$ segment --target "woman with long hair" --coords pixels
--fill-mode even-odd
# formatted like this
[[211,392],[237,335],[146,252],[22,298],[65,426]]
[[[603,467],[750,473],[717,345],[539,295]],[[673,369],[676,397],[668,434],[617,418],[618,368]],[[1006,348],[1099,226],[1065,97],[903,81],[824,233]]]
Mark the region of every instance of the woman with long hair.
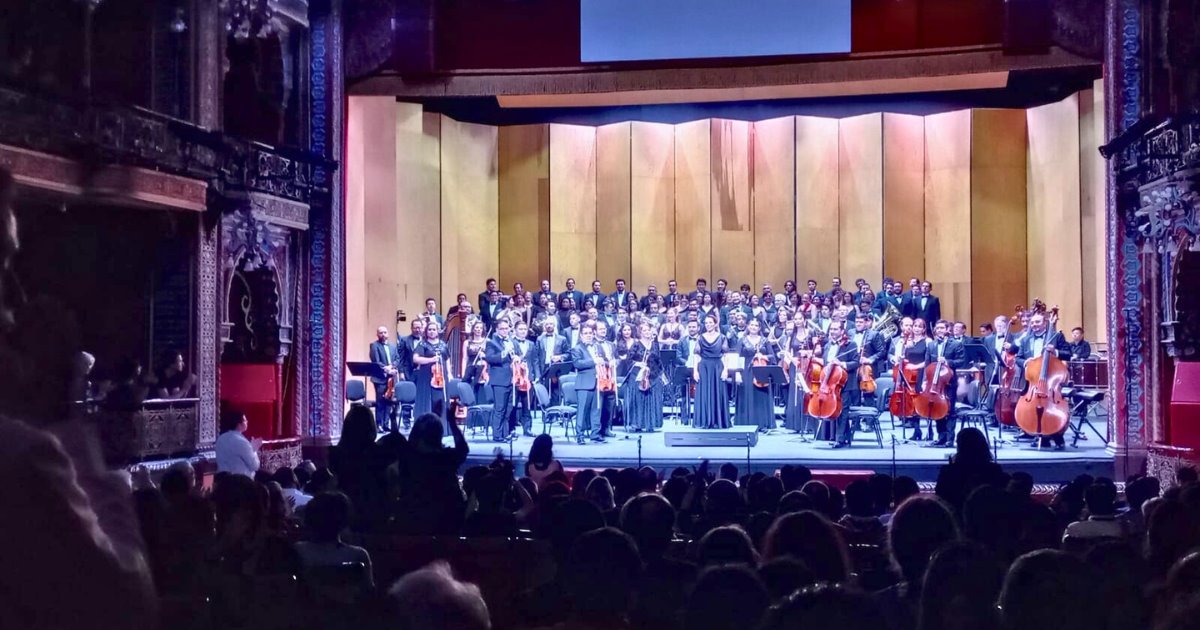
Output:
[[469,327],[470,335],[464,343],[464,350],[463,354],[466,367],[463,379],[471,384],[477,404],[486,404],[491,402],[491,392],[486,379],[486,364],[484,360],[484,352],[488,340],[484,323],[479,318],[471,318]]
[[563,472],[563,466],[553,455],[553,438],[548,434],[541,434],[535,438],[531,447],[525,467],[525,475],[534,481],[540,491],[546,479],[552,475]]
[[770,384],[760,387],[755,384],[752,372],[752,364],[757,357],[765,357],[768,365],[776,365],[776,350],[761,332],[761,324],[759,319],[752,317],[746,327],[746,333],[738,340],[737,351],[745,368],[737,374],[738,386],[736,390],[736,414],[734,423],[740,425],[757,426],[759,432],[766,432],[775,428],[773,393]]
[[440,327],[435,320],[430,319],[425,326],[424,338],[416,347],[412,360],[414,366],[413,379],[417,392],[414,408],[414,416],[432,413],[444,417],[444,407],[446,399],[445,381],[440,388],[433,385],[434,366],[440,364],[444,381],[450,377],[446,370],[448,353],[446,344],[440,339]]
[[447,423],[454,440],[454,447],[448,448],[442,445],[443,420],[430,412],[418,417],[410,434],[408,453],[401,459],[403,486],[394,514],[402,532],[417,535],[457,534],[465,513],[466,501],[458,481],[457,472],[469,453],[469,446],[456,422]]
[[626,382],[626,430],[652,432],[662,427],[663,421],[663,385],[661,381],[663,369],[652,325],[645,321],[640,327],[640,339],[633,344],[629,351],[629,357],[632,363]]
[[[727,347],[726,337],[720,332],[717,316],[713,313],[704,317],[704,332],[701,333],[698,344],[699,364],[693,369],[693,377],[696,382],[695,395],[695,417],[694,426],[701,428],[727,428],[731,426],[728,411],[728,397],[726,385],[727,372],[722,361],[722,357]],[[706,303],[711,304],[710,294],[705,293]]]
[[682,327],[679,321],[679,312],[677,308],[672,307],[666,310],[664,323],[659,328],[657,339],[660,347],[665,350],[675,348],[678,344],[682,336]]

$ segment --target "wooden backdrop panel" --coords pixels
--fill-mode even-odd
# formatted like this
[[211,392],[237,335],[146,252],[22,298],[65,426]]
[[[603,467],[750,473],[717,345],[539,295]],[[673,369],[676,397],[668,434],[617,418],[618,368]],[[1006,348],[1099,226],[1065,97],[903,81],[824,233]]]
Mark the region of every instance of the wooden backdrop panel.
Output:
[[1026,110],[1029,140],[1028,197],[1028,261],[1030,297],[1039,297],[1050,305],[1058,304],[1060,308],[1060,329],[1067,330],[1081,323],[1083,313],[1082,278],[1080,175],[1079,99],[1076,94],[1062,101]]
[[865,278],[873,287],[878,288],[883,274],[883,141],[882,114],[875,113],[841,119],[839,126],[839,273],[845,286],[852,287],[856,278]]
[[484,279],[497,276],[499,269],[498,236],[498,198],[497,127],[459,122],[442,115],[441,128],[441,229],[442,293],[438,309],[445,311],[458,292],[470,293],[479,290]]
[[989,321],[999,314],[1012,315],[1015,305],[1024,304],[1028,294],[1026,262],[1026,204],[1027,138],[1024,110],[981,109],[972,111],[971,144],[971,238],[972,302],[973,322],[967,322],[970,331],[975,331],[979,323]]
[[[900,114],[883,113],[883,274],[906,283],[908,278],[925,276],[925,127],[925,117]],[[882,286],[873,284],[876,291],[881,290]]]
[[366,347],[373,338],[371,325],[367,315],[366,244],[366,186],[364,148],[366,135],[365,130],[368,124],[377,124],[374,108],[370,107],[371,100],[363,97],[354,97],[349,99],[347,106],[347,141],[345,162],[346,212],[345,238],[346,252],[345,295],[347,360],[361,360],[368,352]]
[[933,293],[940,298],[942,318],[972,322],[971,301],[971,165],[970,161],[971,129],[971,111],[963,110],[925,117],[925,274],[921,278],[933,283]]
[[831,278],[839,273],[839,123],[838,119],[796,116],[795,181],[796,193],[795,216],[795,254],[796,258],[794,278],[802,290],[807,279],[812,278],[827,290]]
[[675,204],[674,183],[675,169],[674,126],[668,124],[633,122],[632,127],[631,150],[632,268],[630,287],[639,295],[645,295],[647,286],[651,284],[660,285],[662,291],[666,291],[665,282],[675,274]]
[[752,159],[751,202],[753,213],[754,239],[754,277],[744,280],[753,283],[753,290],[758,293],[763,283],[770,283],[775,291],[781,291],[783,282],[793,278],[795,254],[795,117],[790,116],[752,123]]
[[631,123],[625,122],[597,127],[596,226],[597,233],[596,246],[596,278],[602,282],[606,292],[615,291],[615,280],[619,278],[629,280],[632,270],[631,217],[631,166],[630,157]]
[[[711,234],[712,230],[711,201],[711,120],[702,120],[675,125],[674,133],[675,161],[675,274],[681,293],[691,292],[698,277],[708,278],[712,272]],[[659,286],[660,292],[666,293],[666,286]]]
[[370,98],[367,107],[371,112],[365,120],[364,137],[372,140],[364,143],[363,149],[365,188],[365,241],[363,251],[365,257],[367,325],[372,330],[381,324],[394,328],[396,308],[408,308],[404,298],[399,260],[407,235],[402,232],[402,225],[398,211],[396,134],[398,113],[394,99]]
[[596,130],[592,127],[550,124],[550,147],[551,245],[550,250],[551,282],[556,291],[562,290],[568,277],[574,277],[577,282],[577,289],[586,293],[596,275]]
[[1098,151],[1098,147],[1105,142],[1103,80],[1097,79],[1092,90],[1080,92],[1081,228],[1083,325],[1087,340],[1103,343],[1107,341],[1107,325],[1106,308],[1107,288],[1105,272],[1105,161]]
[[711,124],[712,276],[708,283],[712,288],[717,278],[725,278],[735,286],[754,277],[754,236],[753,215],[750,202],[750,122],[712,118]]
[[[537,292],[541,279],[548,279],[550,270],[550,195],[549,127],[545,124],[502,126],[498,131],[499,205],[498,209],[499,269],[498,280],[503,290],[510,291],[514,283],[520,281],[530,292]],[[474,300],[483,286],[477,289],[463,290]]]

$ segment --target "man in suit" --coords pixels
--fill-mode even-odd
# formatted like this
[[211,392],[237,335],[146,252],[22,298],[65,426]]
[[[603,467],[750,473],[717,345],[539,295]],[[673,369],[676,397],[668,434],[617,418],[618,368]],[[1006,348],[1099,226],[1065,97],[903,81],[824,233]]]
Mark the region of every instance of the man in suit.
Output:
[[668,281],[668,290],[664,297],[664,302],[667,307],[678,306],[682,307],[686,305],[687,300],[687,296],[683,295],[678,292],[678,285],[676,280],[672,279]]
[[809,279],[806,284],[807,288],[806,294],[807,292],[811,298],[820,297],[824,297],[824,294],[817,290],[818,285],[816,279]]
[[568,317],[568,326],[562,330],[561,334],[567,342],[569,348],[574,348],[580,342],[580,337],[582,318],[580,314],[576,312],[571,312]]
[[550,391],[550,384],[544,380],[544,376],[549,366],[566,360],[570,350],[567,340],[556,333],[555,319],[547,318],[541,323],[542,333],[535,339],[530,361],[533,380],[546,384],[547,391]]
[[574,278],[567,278],[565,285],[566,287],[565,291],[559,295],[560,299],[563,295],[567,295],[571,297],[574,303],[574,308],[578,310],[585,308],[583,302],[584,294],[576,289],[576,282]]
[[642,312],[647,312],[653,304],[657,303],[658,293],[657,286],[652,284],[647,287],[647,294],[638,300],[639,308]]
[[629,302],[637,302],[637,296],[633,293],[626,290],[626,281],[620,278],[615,281],[616,286],[616,290],[608,297],[613,300],[618,310],[624,310]]
[[[603,441],[611,436],[611,427],[617,412],[617,400],[615,391],[596,392],[599,410],[599,431],[592,441]],[[615,347],[611,339],[615,334],[615,329],[602,319],[596,322],[595,343],[598,356],[614,367],[614,378],[617,359]]]
[[686,426],[691,424],[692,413],[691,380],[692,370],[698,363],[699,342],[701,325],[697,319],[689,319],[686,325],[686,335],[682,337],[676,349],[677,365],[687,368],[688,380],[681,385],[680,399],[681,403],[681,422]]
[[911,277],[908,284],[909,289],[900,294],[901,313],[906,317],[918,317],[915,299],[920,295],[920,280],[915,277]]
[[576,416],[576,444],[583,444],[586,439],[594,439],[594,432],[599,430],[600,411],[599,400],[597,396],[596,361],[599,351],[595,344],[595,323],[590,321],[584,324],[580,332],[580,343],[572,348],[570,355],[576,371],[575,388],[578,400]]
[[[382,369],[385,377],[398,378],[400,362],[400,354],[389,340],[389,331],[387,327],[381,325],[377,330],[377,340],[370,344],[370,360]],[[382,432],[391,429],[394,423],[397,404],[396,400],[385,397],[388,379],[373,375],[371,379],[375,392],[375,417],[378,430]]]
[[504,308],[498,290],[490,293],[480,309],[480,317],[486,329],[490,330],[494,329],[495,323],[497,318]]
[[1074,327],[1071,332],[1073,336],[1069,345],[1070,349],[1069,361],[1078,361],[1090,359],[1091,354],[1091,348],[1090,344],[1084,337],[1084,329],[1081,327]]
[[513,411],[512,400],[512,362],[516,348],[510,336],[511,328],[507,319],[499,319],[496,324],[496,333],[488,341],[485,347],[485,360],[488,366],[488,381],[493,397],[493,409],[490,421],[493,442],[507,442],[510,436],[509,427],[509,417]]
[[534,437],[531,429],[532,423],[532,389],[533,373],[531,362],[533,351],[533,343],[529,338],[529,326],[523,321],[518,321],[513,329],[512,337],[514,349],[513,356],[523,362],[527,371],[526,375],[530,380],[530,391],[524,392],[518,390],[514,392],[514,406],[510,428],[515,436],[516,425],[520,424],[523,437]]
[[602,292],[601,288],[602,286],[600,280],[594,280],[591,286],[592,288],[591,292],[584,297],[584,305],[594,307],[599,310],[608,296]]
[[[945,320],[938,320],[934,326],[934,342],[928,346],[927,365],[931,365],[941,360],[952,370],[966,369],[967,362],[964,344],[950,337],[950,323]],[[954,447],[955,415],[955,393],[954,389],[957,379],[951,379],[946,393],[949,403],[949,411],[946,417],[936,421],[936,427],[938,434],[937,440],[930,447]]]
[[708,292],[706,279],[702,278],[697,278],[695,286],[695,290],[688,294],[688,300],[694,299],[698,301],[702,301],[702,296]]
[[984,382],[990,385],[999,385],[998,367],[1003,361],[1003,357],[1013,345],[1009,332],[1010,319],[1006,316],[1001,315],[994,318],[993,323],[993,332],[982,339],[982,344],[987,352],[988,360],[985,367],[985,377]]
[[841,393],[842,411],[835,424],[835,441],[833,448],[845,448],[851,446],[855,427],[850,424],[849,409],[860,397],[859,380],[857,374],[859,363],[859,349],[845,332],[843,321],[832,321],[828,331],[829,342],[825,347],[825,366],[839,365],[847,372],[847,379]]
[[498,292],[498,281],[494,278],[488,278],[486,281],[486,289],[478,295],[478,302],[477,300],[478,311],[482,312],[487,304],[488,304],[490,295]]
[[912,301],[914,305],[916,316],[924,320],[928,323],[940,321],[941,317],[940,301],[937,297],[932,295],[932,283],[926,281],[921,283],[918,295],[914,297]]
[[712,297],[714,306],[721,308],[728,304],[728,283],[726,279],[721,278],[717,281],[715,290]]
[[538,304],[542,296],[545,296],[548,304],[556,303],[558,296],[551,289],[550,280],[543,279],[540,283],[540,290],[535,296],[535,304]]
[[883,374],[885,369],[887,353],[887,344],[882,334],[871,329],[873,318],[869,313],[860,313],[855,318],[855,330],[852,336],[852,340],[861,350],[861,364],[871,366],[875,379]]
[[[1018,372],[1023,375],[1027,361],[1041,357],[1044,349],[1048,348],[1048,353],[1065,360],[1070,356],[1070,347],[1063,336],[1052,330],[1056,321],[1052,316],[1049,322],[1046,314],[1041,312],[1029,315],[1029,331],[1021,337],[1019,344],[1009,349],[1009,353],[1015,353]],[[1066,426],[1062,431],[1047,436],[1054,444],[1054,449],[1060,451],[1065,449],[1065,442],[1064,437]]]
[[903,316],[900,292],[900,283],[889,280],[884,280],[883,291],[877,295],[872,310],[877,314],[882,315],[887,312],[887,305],[892,305]]
[[436,321],[440,329],[444,328],[445,322],[444,317],[437,311],[437,302],[435,298],[429,297],[425,302],[425,312],[420,316],[435,321]]

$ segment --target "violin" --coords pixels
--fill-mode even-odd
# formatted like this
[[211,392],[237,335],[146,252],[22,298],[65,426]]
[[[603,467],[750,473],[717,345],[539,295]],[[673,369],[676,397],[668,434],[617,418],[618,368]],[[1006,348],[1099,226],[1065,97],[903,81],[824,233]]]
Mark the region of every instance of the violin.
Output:
[[519,358],[514,356],[512,364],[513,379],[512,384],[515,390],[524,393],[530,391],[532,384],[529,376],[528,365],[524,361]]
[[889,411],[893,416],[901,418],[909,418],[915,414],[914,396],[917,374],[918,370],[910,368],[905,357],[903,350],[912,344],[912,333],[908,332],[903,335],[900,360],[893,370],[895,388],[889,399]]
[[1055,333],[1045,340],[1041,354],[1025,362],[1025,377],[1029,385],[1016,404],[1015,415],[1017,425],[1029,435],[1053,435],[1061,432],[1068,426],[1070,418],[1069,403],[1062,393],[1062,388],[1069,379],[1069,369],[1064,361],[1051,352],[1062,333],[1055,330],[1058,319],[1058,306],[1049,311],[1048,329]]
[[652,384],[650,377],[650,371],[648,364],[650,353],[650,349],[648,346],[642,360],[638,382],[640,391],[645,392],[650,391]]
[[431,375],[430,386],[435,389],[444,389],[445,385],[445,376],[441,358],[439,353],[437,357],[437,361],[432,364],[431,369]]
[[614,392],[616,388],[614,369],[608,362],[606,357],[601,357],[596,359],[596,367],[597,391],[602,392]]
[[848,374],[844,367],[837,363],[829,363],[821,371],[821,378],[815,392],[809,400],[807,408],[809,414],[817,418],[827,419],[835,417],[841,414],[842,408],[841,392],[848,379]]
[[925,367],[922,391],[914,397],[914,408],[918,416],[934,420],[941,420],[948,415],[951,404],[945,390],[954,378],[955,372],[949,367],[939,349],[939,355],[936,360]]

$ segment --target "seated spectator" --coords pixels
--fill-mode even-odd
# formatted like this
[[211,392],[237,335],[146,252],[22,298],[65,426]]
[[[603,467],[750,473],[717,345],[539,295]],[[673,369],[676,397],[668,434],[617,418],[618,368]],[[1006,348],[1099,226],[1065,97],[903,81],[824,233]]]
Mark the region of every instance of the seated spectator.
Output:
[[675,510],[664,497],[654,494],[644,493],[628,501],[621,510],[620,525],[622,530],[631,536],[638,548],[645,566],[641,582],[636,590],[638,596],[630,616],[630,624],[633,628],[656,629],[668,629],[678,626],[677,612],[684,605],[685,597],[695,580],[697,572],[695,565],[667,556],[674,534]]
[[801,488],[801,492],[810,498],[813,510],[827,516],[831,510],[831,492],[829,486],[823,482],[816,480],[810,480]]
[[850,563],[845,543],[834,525],[816,510],[784,515],[778,518],[767,534],[764,546],[764,559],[769,560],[789,556],[804,563],[813,573],[816,581],[845,582],[850,578]]
[[282,489],[285,498],[298,513],[313,498],[298,489],[299,483],[294,470],[286,465],[276,470],[272,477],[273,481],[279,484]]
[[488,609],[477,585],[458,581],[453,577],[450,565],[443,561],[438,561],[423,568],[408,574],[396,581],[387,592],[397,627],[403,630],[490,630],[491,624]]
[[461,534],[471,537],[509,537],[516,536],[518,525],[515,515],[505,507],[505,499],[509,491],[515,488],[514,480],[499,472],[490,472],[476,483],[470,503],[474,504],[474,509],[467,517]]
[[567,615],[567,628],[590,628],[598,630],[624,628],[627,624],[627,619],[634,597],[634,589],[641,579],[642,564],[636,545],[628,535],[614,528],[606,527],[585,533],[575,541],[566,559],[561,576],[567,589],[570,609]]
[[786,556],[764,562],[759,566],[758,573],[767,590],[772,602],[778,602],[782,601],[799,589],[814,583],[815,579],[811,570],[802,562],[790,556]]
[[997,554],[1001,562],[1008,566],[1020,553],[1020,538],[1023,513],[1017,501],[1006,491],[995,485],[981,485],[970,492],[962,509],[962,521],[964,537],[983,544]]
[[1126,628],[1150,628],[1153,608],[1147,595],[1147,585],[1152,582],[1149,567],[1138,548],[1125,541],[1108,540],[1099,542],[1085,553],[1084,560],[1098,577],[1096,600],[1104,602],[1108,609],[1106,628],[1113,630],[1122,630]]
[[1083,543],[1089,543],[1105,539],[1125,539],[1130,532],[1125,521],[1116,516],[1116,487],[1110,483],[1097,483],[1091,485],[1085,492],[1085,503],[1087,507],[1088,515],[1087,519],[1071,523],[1066,529],[1063,539],[1064,545],[1068,546]]
[[785,493],[801,489],[812,477],[811,470],[805,466],[788,464],[780,468],[780,479],[784,486]]
[[1197,526],[1194,517],[1183,504],[1177,501],[1166,500],[1155,507],[1147,520],[1148,525],[1146,541],[1147,557],[1155,579],[1164,579],[1174,564],[1194,547],[1196,543]]
[[802,589],[769,609],[765,615],[759,630],[801,630],[824,629],[851,630],[877,630],[888,627],[888,621],[872,599],[858,591],[844,585],[819,584],[815,586]]
[[556,472],[563,472],[563,465],[553,456],[553,438],[548,434],[541,434],[535,438],[531,447],[525,467],[525,475],[533,480],[540,489],[547,477]]
[[443,429],[441,418],[429,412],[417,418],[409,437],[410,451],[403,461],[404,470],[401,474],[404,482],[394,513],[397,525],[402,532],[414,535],[441,535],[458,533],[465,515],[466,499],[459,484],[457,472],[469,454],[469,446],[457,423],[451,422],[449,426],[454,439],[454,447],[448,449],[442,445]]
[[697,552],[698,563],[701,568],[731,564],[740,564],[755,568],[758,563],[758,555],[752,543],[750,538],[742,527],[733,525],[714,528],[706,533],[700,541]]
[[309,570],[317,568],[338,566],[347,563],[361,563],[365,570],[362,578],[365,588],[373,588],[373,574],[370,556],[365,549],[342,542],[341,535],[350,525],[352,508],[350,500],[341,492],[324,493],[314,498],[306,507],[304,520],[308,535],[308,541],[297,543],[296,550],[305,568]]
[[570,481],[571,498],[586,500],[586,493],[588,486],[592,480],[596,478],[599,474],[593,469],[584,469],[576,473]]
[[1126,505],[1120,517],[1127,525],[1131,534],[1140,536],[1145,533],[1146,523],[1142,508],[1146,502],[1160,495],[1160,484],[1156,478],[1143,476],[1130,481],[1125,485]]
[[1061,551],[1043,550],[1027,554],[1017,559],[1006,575],[999,599],[1001,622],[1000,627],[1004,630],[1093,630],[1104,627],[1107,608],[1097,604],[1096,593],[1097,576],[1083,561]]
[[869,486],[873,504],[875,516],[881,516],[890,512],[893,504],[893,492],[894,480],[890,475],[878,473],[872,475],[867,482]]
[[327,467],[321,467],[312,473],[309,481],[305,486],[304,490],[307,495],[314,496],[327,492],[333,492],[338,490],[339,481],[336,475]]
[[1004,575],[1002,566],[995,556],[978,543],[957,542],[948,544],[934,553],[930,560],[922,585],[918,619],[918,630],[996,630],[999,621],[995,606]]
[[285,537],[268,529],[267,516],[269,497],[267,488],[240,474],[223,474],[214,480],[213,499],[216,516],[216,539],[212,549],[212,556],[220,559],[218,568],[226,574],[236,576],[297,574],[302,565],[294,547]]
[[922,584],[931,556],[943,545],[957,541],[959,537],[959,531],[953,515],[945,502],[938,498],[927,496],[915,496],[909,498],[897,509],[890,526],[888,543],[893,562],[900,571],[901,582],[876,594],[876,598],[885,614],[892,622],[890,627],[900,629],[915,629],[918,606],[920,601]]
[[778,504],[784,493],[782,481],[775,477],[765,477],[751,484],[747,491],[747,499],[748,507],[751,512],[766,512],[774,515],[778,510]]
[[788,492],[780,499],[778,513],[781,515],[799,512],[813,509],[813,503],[811,498],[806,494],[798,490],[793,490]]
[[216,441],[214,447],[218,472],[226,472],[244,476],[252,479],[260,466],[258,452],[262,445],[262,441],[259,437],[249,441],[244,434],[248,427],[248,420],[243,413],[232,409],[221,412],[220,421],[221,432]]
[[[869,482],[860,479],[849,484],[845,493],[847,513],[837,522],[846,531],[851,542],[878,545],[883,544],[886,531],[881,521],[875,514],[877,508]],[[890,495],[890,479],[889,481],[889,497]]]
[[912,477],[906,476],[899,476],[894,479],[892,491],[894,508],[880,517],[881,522],[886,526],[890,523],[896,509],[910,497],[915,496],[920,494],[920,489],[917,483]]
[[745,566],[712,566],[701,573],[683,611],[683,630],[743,630],[757,627],[762,616],[770,603],[769,596],[764,585],[752,569]]
[[611,526],[615,526],[619,518],[613,494],[613,489],[607,478],[597,477],[590,482],[585,493],[585,499],[597,506],[604,513],[606,522]]
[[1158,589],[1156,606],[1159,617],[1163,617],[1187,604],[1188,600],[1200,593],[1200,552],[1192,552],[1183,557],[1171,567],[1161,588]]
[[969,427],[959,431],[956,440],[956,452],[952,457],[950,463],[943,466],[939,471],[935,493],[952,507],[956,513],[960,513],[971,491],[982,485],[990,485],[1002,487],[1007,483],[1007,478],[998,464],[993,462],[990,449],[986,438],[977,428]]

